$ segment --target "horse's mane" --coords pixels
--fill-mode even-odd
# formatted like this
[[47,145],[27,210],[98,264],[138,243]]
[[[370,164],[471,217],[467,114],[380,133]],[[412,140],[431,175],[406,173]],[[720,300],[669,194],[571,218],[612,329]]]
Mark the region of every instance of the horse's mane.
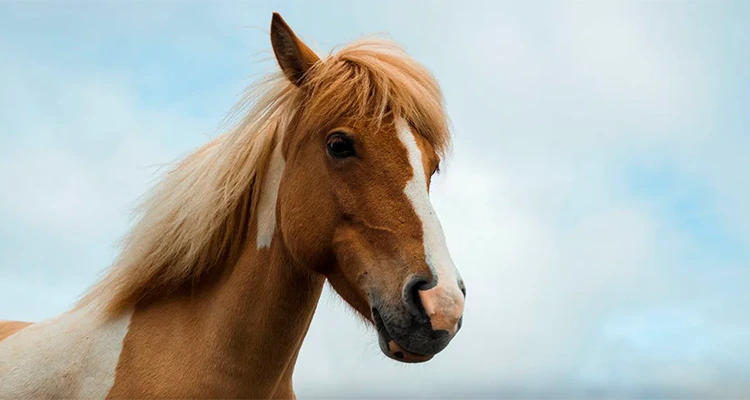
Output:
[[448,147],[450,138],[440,88],[428,71],[406,55],[400,47],[388,41],[369,39],[355,42],[314,64],[300,88],[295,86],[280,73],[271,74],[250,87],[235,109],[244,115],[229,130],[177,163],[147,194],[135,211],[135,224],[122,241],[122,248],[113,265],[105,274],[79,301],[78,306],[102,302],[108,315],[114,315],[142,301],[167,295],[181,288],[192,287],[209,275],[218,273],[239,256],[246,241],[250,221],[255,209],[267,161],[275,143],[282,140],[287,123],[295,116],[312,133],[335,118],[346,115],[381,121],[389,113],[402,116],[442,154]]

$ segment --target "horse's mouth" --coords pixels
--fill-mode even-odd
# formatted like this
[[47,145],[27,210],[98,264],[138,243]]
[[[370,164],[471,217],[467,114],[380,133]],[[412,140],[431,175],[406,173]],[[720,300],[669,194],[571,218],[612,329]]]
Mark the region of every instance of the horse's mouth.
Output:
[[382,352],[391,359],[401,362],[408,363],[419,363],[427,361],[433,358],[434,355],[428,355],[416,353],[407,350],[396,341],[389,332],[377,308],[372,308],[372,315],[375,326],[378,333],[379,345]]

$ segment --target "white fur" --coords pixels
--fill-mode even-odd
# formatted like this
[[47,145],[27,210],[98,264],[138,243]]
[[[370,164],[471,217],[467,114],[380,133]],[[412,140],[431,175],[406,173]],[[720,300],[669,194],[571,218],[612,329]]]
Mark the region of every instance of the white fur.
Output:
[[263,191],[258,205],[257,248],[269,247],[273,238],[276,226],[276,206],[278,193],[281,180],[285,166],[285,161],[281,152],[281,141],[279,141],[272,154],[263,184]]
[[107,322],[101,319],[97,310],[91,307],[64,313],[54,318],[29,326],[0,342],[0,398],[85,398],[90,399],[105,398],[114,384],[116,367],[122,350],[123,342],[129,328],[132,312],[126,313],[117,319]]
[[422,153],[408,124],[403,118],[397,118],[396,125],[399,138],[409,153],[409,159],[414,175],[405,187],[405,193],[411,202],[417,215],[422,222],[424,246],[426,261],[437,281],[437,287],[444,289],[446,293],[453,297],[463,297],[457,283],[459,275],[450,255],[440,222],[430,201],[424,165],[422,159]]

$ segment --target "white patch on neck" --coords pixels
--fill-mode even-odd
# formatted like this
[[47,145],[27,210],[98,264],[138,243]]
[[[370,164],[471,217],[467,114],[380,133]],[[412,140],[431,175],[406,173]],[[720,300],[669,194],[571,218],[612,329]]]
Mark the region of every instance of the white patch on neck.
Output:
[[271,156],[264,180],[262,192],[257,211],[258,212],[257,239],[257,248],[270,247],[276,228],[276,207],[279,188],[285,165],[285,161],[281,152],[282,141],[279,140]]
[[459,276],[448,250],[441,224],[430,202],[424,166],[422,159],[422,153],[408,124],[403,118],[397,118],[396,125],[399,138],[407,150],[412,168],[413,176],[406,184],[405,193],[411,202],[417,215],[422,223],[424,247],[426,261],[432,272],[434,279],[437,279],[437,287],[442,287],[450,294],[457,297],[462,295],[457,283]]
[[70,311],[48,320],[26,327],[0,342],[0,398],[73,398],[104,399],[114,384],[117,364],[122,350],[124,339],[128,332],[132,314],[132,310],[111,321],[104,321],[93,304],[86,308]]

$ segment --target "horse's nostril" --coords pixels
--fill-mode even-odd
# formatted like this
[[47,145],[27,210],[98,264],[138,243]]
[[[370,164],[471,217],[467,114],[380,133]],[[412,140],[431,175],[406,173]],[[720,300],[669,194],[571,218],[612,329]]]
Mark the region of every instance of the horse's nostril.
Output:
[[419,293],[420,290],[425,290],[429,283],[424,279],[419,277],[415,277],[405,286],[404,293],[404,300],[407,308],[414,316],[418,318],[420,322],[425,323],[429,320],[421,300]]

